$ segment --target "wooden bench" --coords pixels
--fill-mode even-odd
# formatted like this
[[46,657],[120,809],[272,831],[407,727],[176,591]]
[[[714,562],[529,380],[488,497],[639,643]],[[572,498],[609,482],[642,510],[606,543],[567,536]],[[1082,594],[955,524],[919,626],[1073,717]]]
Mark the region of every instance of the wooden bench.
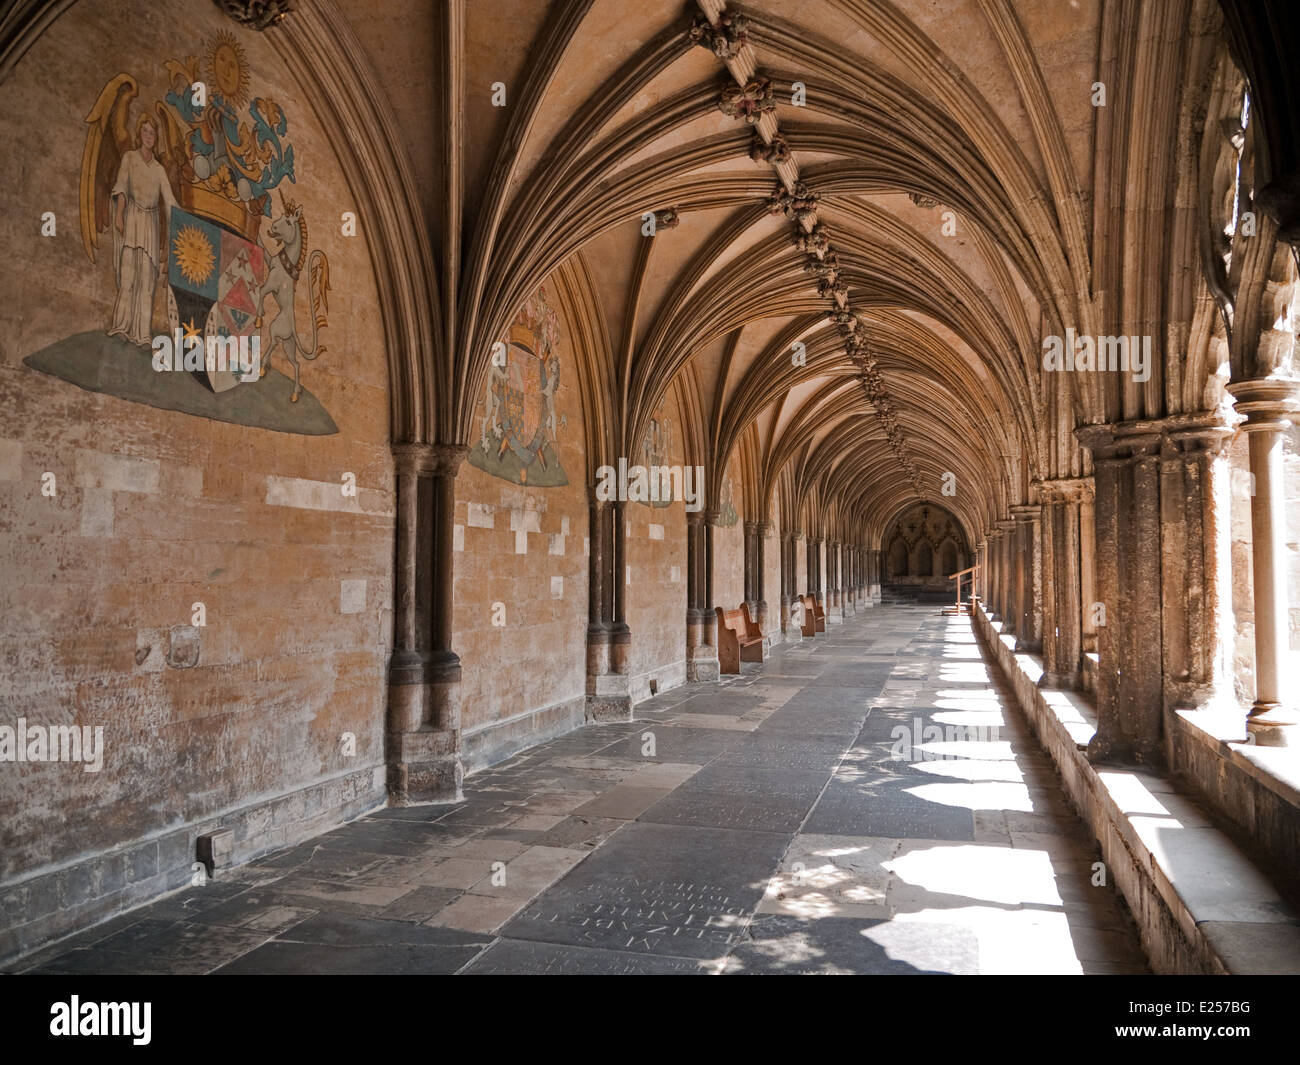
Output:
[[826,632],[825,614],[817,600],[811,595],[799,596],[803,614],[802,635],[806,637],[812,637],[818,632]]
[[742,661],[764,662],[764,638],[758,625],[751,617],[747,603],[742,602],[741,607],[735,610],[725,610],[719,606],[715,608],[718,621],[718,654],[721,673],[740,674]]

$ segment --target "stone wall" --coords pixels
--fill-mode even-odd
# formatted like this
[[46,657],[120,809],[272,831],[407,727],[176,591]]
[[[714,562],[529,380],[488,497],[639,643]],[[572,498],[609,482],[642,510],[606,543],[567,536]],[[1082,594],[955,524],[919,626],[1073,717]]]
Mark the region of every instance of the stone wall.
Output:
[[[535,396],[524,400],[519,411],[479,407],[479,453],[463,464],[456,480],[456,526],[454,530],[454,650],[462,661],[463,762],[467,773],[583,723],[585,702],[585,632],[588,614],[588,501],[582,407],[570,327],[561,310],[547,302],[543,286],[541,304],[555,311],[554,351],[559,368],[553,444]],[[520,349],[510,354],[511,383],[534,389],[541,381],[538,362]],[[511,443],[532,445],[540,432],[549,445],[526,468],[514,460]],[[539,347],[525,326],[519,337],[533,350]],[[474,465],[484,455],[494,473]],[[518,418],[524,432],[513,428],[512,417]]]
[[[137,0],[82,0],[43,34],[0,90],[0,135],[10,147],[10,189],[0,227],[4,248],[0,351],[0,724],[103,728],[101,769],[65,762],[0,762],[0,954],[7,954],[190,880],[197,832],[233,827],[236,861],[291,841],[383,801],[385,675],[390,639],[393,497],[384,339],[363,217],[354,237],[342,234],[342,213],[355,209],[332,146],[276,54],[258,34],[242,31],[211,5]],[[175,89],[164,64],[175,59],[248,121],[256,100],[270,128],[283,116],[295,173],[273,192],[255,240],[272,249],[271,222],[287,212],[282,195],[302,206],[307,252],[327,257],[329,289],[318,359],[301,362],[302,396],[292,402],[293,367],[275,350],[266,377],[218,394],[187,372],[155,372],[149,347],[109,335],[119,288],[113,236],[93,215],[97,187],[105,206],[119,166],[115,150],[88,151],[89,117],[115,77],[131,77],[123,128],[134,138],[137,119]],[[167,276],[236,304],[236,256],[249,250],[225,227],[173,215]],[[303,265],[297,303],[297,332],[309,346],[311,267]],[[157,283],[146,333],[169,333],[168,285]],[[190,326],[202,331],[205,305],[190,303]],[[265,303],[268,327],[277,302]]]

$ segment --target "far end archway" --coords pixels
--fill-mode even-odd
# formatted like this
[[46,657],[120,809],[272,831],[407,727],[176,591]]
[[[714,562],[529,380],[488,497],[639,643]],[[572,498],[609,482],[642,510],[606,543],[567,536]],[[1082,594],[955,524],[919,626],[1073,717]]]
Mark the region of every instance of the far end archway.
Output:
[[897,594],[937,601],[951,599],[953,594],[951,575],[973,564],[973,557],[965,530],[959,520],[946,508],[931,502],[911,505],[886,525],[882,550],[886,565],[883,584]]

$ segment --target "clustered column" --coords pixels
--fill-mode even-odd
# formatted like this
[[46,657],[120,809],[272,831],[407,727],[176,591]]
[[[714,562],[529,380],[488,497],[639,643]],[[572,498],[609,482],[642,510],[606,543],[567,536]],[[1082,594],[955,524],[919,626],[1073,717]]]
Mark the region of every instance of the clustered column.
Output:
[[1017,651],[1036,653],[1042,649],[1041,581],[1040,535],[1041,531],[1041,506],[1037,504],[1024,504],[1011,507],[1016,522],[1015,535],[1015,605],[1012,612],[1016,618]]
[[720,677],[716,640],[716,621],[712,601],[712,530],[711,515],[703,512],[687,513],[687,679],[691,681],[717,681]]
[[593,485],[589,490],[589,613],[587,631],[587,672],[586,717],[589,722],[630,721],[632,702],[627,669],[630,646],[630,631],[624,618],[626,578],[624,504],[596,499]]
[[794,603],[797,597],[797,532],[793,530],[783,530],[781,541],[781,576],[782,582],[781,605],[781,626],[784,639],[789,642],[800,642],[802,638],[802,629],[793,623],[795,618]]
[[1042,504],[1043,646],[1044,670],[1042,685],[1061,688],[1078,688],[1081,684],[1083,602],[1082,598],[1080,521],[1082,500],[1092,498],[1092,478],[1062,478],[1039,482],[1038,487]]
[[390,800],[398,805],[460,799],[463,776],[461,760],[460,660],[452,650],[454,479],[468,449],[460,445],[398,444],[393,447],[397,486],[394,647],[390,660],[387,723],[387,772]]
[[1146,423],[1088,426],[1075,431],[1082,445],[1091,450],[1095,471],[1095,569],[1099,666],[1096,687],[1098,726],[1087,752],[1091,760],[1158,764],[1163,762],[1163,706],[1160,661],[1162,642],[1160,528],[1160,433]]

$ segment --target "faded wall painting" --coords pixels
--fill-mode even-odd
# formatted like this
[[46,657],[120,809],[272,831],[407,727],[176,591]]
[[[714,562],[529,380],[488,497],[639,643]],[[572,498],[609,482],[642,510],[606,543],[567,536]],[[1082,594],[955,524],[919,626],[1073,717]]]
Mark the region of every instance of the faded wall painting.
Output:
[[[88,109],[80,183],[81,238],[93,272],[116,285],[113,311],[104,328],[69,336],[26,358],[26,365],[92,391],[216,420],[311,436],[336,433],[335,422],[302,382],[305,365],[325,354],[330,265],[324,250],[312,247],[305,207],[285,194],[284,184],[297,182],[288,116],[273,99],[252,95],[253,76],[241,45],[224,31],[204,42],[200,55],[166,60],[155,80],[168,88],[151,104],[140,104],[141,83],[125,72],[111,78]],[[310,309],[300,321],[299,303]]]
[[[648,470],[654,467],[667,467],[672,465],[672,457],[674,449],[674,433],[671,421],[664,413],[662,404],[654,415],[643,437],[637,462]],[[636,500],[642,505],[654,508],[662,508],[670,506],[674,501],[674,492],[677,485],[673,485],[664,492],[661,498],[656,500]]]
[[732,474],[728,471],[721,486],[719,504],[719,515],[715,525],[719,527],[731,527],[736,525],[739,520],[739,515],[735,508],[734,501],[734,484]]
[[559,430],[567,426],[567,418],[556,411],[556,398],[561,386],[560,321],[542,286],[518,314],[505,339],[497,347],[490,362],[479,424],[479,439],[467,456],[469,464],[503,480],[535,487],[551,487],[569,484],[560,459]]

